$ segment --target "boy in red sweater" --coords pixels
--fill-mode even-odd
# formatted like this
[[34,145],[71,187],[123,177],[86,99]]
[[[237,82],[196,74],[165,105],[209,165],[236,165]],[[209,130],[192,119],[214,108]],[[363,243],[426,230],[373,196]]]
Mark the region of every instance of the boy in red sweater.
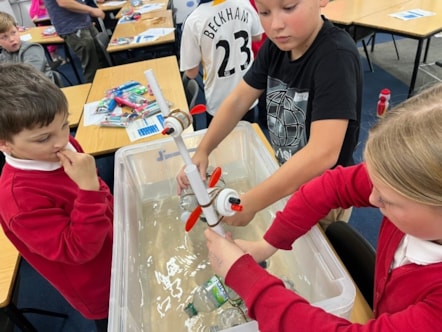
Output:
[[1,64],[0,69],[0,100],[2,107],[0,114],[0,150],[4,153],[6,161],[0,179],[0,222],[6,235],[25,259],[61,293],[68,302],[86,318],[95,320],[98,331],[106,331],[110,285],[113,230],[113,198],[107,185],[98,177],[94,157],[84,153],[76,140],[70,136],[67,101],[62,91],[35,69],[27,64]]
[[[313,331],[317,332],[374,331],[390,332],[439,331],[442,325],[442,147],[442,84],[439,84],[405,102],[387,113],[386,117],[371,129],[364,153],[366,163],[344,168],[340,167],[327,172],[301,187],[291,198],[282,212],[278,212],[274,221],[262,240],[257,242],[231,241],[221,237],[209,229],[205,232],[212,267],[216,273],[225,278],[226,284],[236,291],[245,301],[250,316],[258,321],[261,332],[272,331]],[[304,234],[333,208],[350,206],[363,207],[378,207],[384,216],[380,231],[376,256],[374,298],[374,318],[364,325],[352,323],[310,305],[304,298],[285,288],[283,282],[265,271],[256,263],[267,259],[278,249],[290,249],[293,242]]]

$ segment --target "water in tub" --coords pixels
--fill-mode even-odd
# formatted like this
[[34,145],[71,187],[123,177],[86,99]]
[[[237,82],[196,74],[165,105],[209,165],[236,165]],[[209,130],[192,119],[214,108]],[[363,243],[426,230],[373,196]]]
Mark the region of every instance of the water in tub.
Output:
[[[213,331],[213,327],[217,325],[217,314],[229,307],[228,303],[212,313],[202,313],[193,317],[189,318],[184,309],[187,304],[192,301],[192,292],[213,275],[207,256],[207,249],[203,232],[207,226],[204,222],[198,221],[194,228],[187,234],[184,229],[184,223],[179,219],[182,212],[179,206],[179,196],[175,196],[159,201],[145,202],[143,214],[145,220],[140,224],[139,237],[149,241],[139,241],[140,264],[139,269],[139,283],[140,291],[143,295],[142,299],[143,317],[140,323],[143,331]],[[302,294],[308,297],[310,285],[308,278],[299,274],[293,255],[288,256],[287,252],[279,251],[267,261],[267,269],[272,273],[280,277],[284,277],[285,281]],[[231,227],[225,226],[226,230],[232,232],[234,238],[240,238],[254,240],[261,238],[274,216],[273,212],[265,210],[257,214],[254,220],[246,227]],[[234,184],[226,183],[228,187],[236,190],[240,193],[250,189],[245,180]]]

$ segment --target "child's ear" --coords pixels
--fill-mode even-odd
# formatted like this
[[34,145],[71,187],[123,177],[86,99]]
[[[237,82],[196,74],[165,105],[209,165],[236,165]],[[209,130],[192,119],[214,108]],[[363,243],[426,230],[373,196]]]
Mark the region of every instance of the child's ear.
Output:
[[10,154],[11,151],[10,144],[8,144],[8,142],[4,140],[0,140],[0,151]]

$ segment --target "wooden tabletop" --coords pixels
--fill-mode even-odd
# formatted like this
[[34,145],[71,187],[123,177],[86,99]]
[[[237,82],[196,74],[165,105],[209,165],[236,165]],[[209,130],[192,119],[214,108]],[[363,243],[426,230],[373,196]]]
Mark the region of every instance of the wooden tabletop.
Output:
[[[110,11],[115,11],[119,10],[124,7],[129,5],[130,7],[130,3],[129,1],[115,0],[109,0],[104,2],[98,3],[97,1],[97,6],[103,11],[105,12]],[[110,3],[115,3],[117,2],[122,2],[119,4],[112,4]]]
[[37,26],[35,27],[28,28],[24,31],[20,32],[21,37],[22,36],[31,35],[32,39],[30,41],[44,45],[47,44],[63,44],[64,40],[56,34],[48,36],[44,36],[43,32],[51,26]]
[[[146,85],[147,83],[144,72],[151,68],[161,89],[165,99],[173,104],[171,108],[178,108],[184,111],[188,111],[188,107],[182,83],[181,75],[179,71],[177,60],[175,56],[168,56],[155,59],[101,69],[97,70],[87,101],[88,103],[101,100],[104,96],[105,91],[122,84],[130,80],[134,80]],[[163,138],[164,136],[160,134],[141,139],[133,142],[130,142],[127,132],[124,128],[101,127],[96,125],[84,126],[84,122],[81,120],[76,133],[76,138],[82,146],[85,152],[93,155],[97,155],[115,152],[119,148],[132,144]]]
[[86,103],[92,83],[88,83],[79,85],[67,87],[61,89],[65,95],[68,101],[69,107],[69,121],[70,127],[77,127],[80,121],[83,111],[84,104]]
[[13,289],[14,281],[18,270],[19,262],[20,257],[18,252],[6,236],[3,231],[2,227],[0,227],[0,309],[6,306],[10,303]]
[[[353,308],[350,317],[350,321],[354,323],[364,324],[373,317],[373,312],[361,293],[356,284],[355,285],[356,291],[356,295]],[[253,123],[252,126],[254,130],[260,138],[267,149],[273,156],[274,152],[273,149],[265,136],[257,123]],[[335,252],[336,257],[345,269],[345,266]],[[318,226],[321,232],[325,237],[323,230]],[[331,246],[331,247],[333,251],[333,247]]]
[[[427,38],[441,31],[442,31],[442,1],[426,0],[411,0],[388,8],[384,10],[354,20],[354,24],[361,26],[368,27],[413,38]],[[413,9],[420,9],[436,13],[434,15],[408,20],[403,20],[390,16],[390,14]]]
[[354,21],[356,19],[370,15],[399,4],[408,2],[411,0],[369,0],[371,1],[363,0],[335,0],[329,2],[325,8],[322,8],[322,13],[332,22],[344,25],[351,25]]
[[51,20],[49,16],[47,14],[46,16],[38,17],[32,20],[35,24],[49,25],[51,24]]
[[[131,7],[136,11],[143,6],[151,4],[161,4],[162,6],[160,10],[164,10],[169,9],[170,3],[171,0],[142,0],[140,6],[132,7],[130,3],[130,1],[128,1],[126,5],[122,7],[120,11],[117,13],[116,18],[120,18],[123,16],[123,12]],[[151,12],[153,13],[157,11],[156,10]]]
[[[140,15],[142,17],[136,21],[117,24],[110,41],[120,38],[135,37],[150,28],[165,28],[169,29],[174,27],[172,15],[172,10],[163,10]],[[132,49],[171,43],[175,43],[175,34],[173,30],[172,32],[160,37],[156,40],[143,42],[118,45],[112,45],[110,43],[106,50],[110,53]]]

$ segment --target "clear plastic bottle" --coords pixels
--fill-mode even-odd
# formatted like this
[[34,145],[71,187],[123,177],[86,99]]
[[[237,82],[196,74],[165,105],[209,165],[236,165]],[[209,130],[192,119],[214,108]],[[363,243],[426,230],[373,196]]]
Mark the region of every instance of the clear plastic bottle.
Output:
[[214,275],[202,285],[198,287],[194,293],[192,302],[187,304],[185,311],[189,317],[195,316],[202,312],[210,312],[220,307],[225,303],[229,301],[234,305],[239,305],[242,301],[240,297],[231,289],[225,285],[222,279],[216,275]]
[[241,309],[240,307],[231,307],[223,310],[218,314],[217,319],[217,326],[222,330],[241,325],[247,322],[247,318],[245,314]]

